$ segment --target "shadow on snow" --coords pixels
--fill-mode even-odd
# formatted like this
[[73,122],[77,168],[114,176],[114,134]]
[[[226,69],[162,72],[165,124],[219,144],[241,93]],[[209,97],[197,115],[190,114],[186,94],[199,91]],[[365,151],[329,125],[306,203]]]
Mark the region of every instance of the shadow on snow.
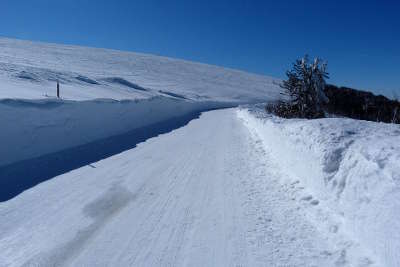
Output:
[[133,130],[127,133],[107,138],[61,151],[7,165],[0,168],[0,202],[9,200],[26,190],[40,183],[62,174],[86,165],[92,163],[133,148],[139,143],[157,135],[169,132],[185,125],[194,119],[199,118],[201,112],[195,112],[187,115],[171,119],[145,127]]

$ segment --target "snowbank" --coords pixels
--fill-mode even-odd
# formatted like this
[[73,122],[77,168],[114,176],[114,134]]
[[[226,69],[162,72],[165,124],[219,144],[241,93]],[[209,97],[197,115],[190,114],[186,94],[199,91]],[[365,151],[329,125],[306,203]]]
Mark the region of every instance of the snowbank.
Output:
[[20,100],[6,99],[0,100],[0,123],[1,127],[0,134],[0,166],[6,165],[23,160],[32,158],[88,143],[108,137],[125,133],[132,130],[191,113],[215,108],[233,106],[228,103],[186,101],[182,100],[164,97],[157,97],[149,99],[119,101],[111,100],[73,101],[64,101],[55,99],[39,100]]
[[375,254],[385,266],[400,266],[400,259],[398,255],[400,248],[400,126],[387,124],[336,118],[313,120],[284,120],[266,114],[258,108],[238,110],[238,115],[245,123],[263,142],[267,150],[271,152],[277,163],[288,176],[294,180],[299,179],[304,186],[324,205],[334,214],[343,221],[343,225],[348,233],[354,233],[353,238],[358,241]]

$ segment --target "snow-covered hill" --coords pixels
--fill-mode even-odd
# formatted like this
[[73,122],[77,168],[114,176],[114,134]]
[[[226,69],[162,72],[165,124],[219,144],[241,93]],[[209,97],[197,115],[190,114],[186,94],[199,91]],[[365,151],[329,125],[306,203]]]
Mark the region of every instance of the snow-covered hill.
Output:
[[[216,108],[232,106],[242,103],[259,102],[278,98],[280,90],[272,78],[214,66],[150,55],[112,50],[24,41],[4,38],[0,38],[0,124],[3,129],[0,133],[0,167],[10,164],[96,141],[181,116]],[[57,80],[61,83],[61,99],[55,98]]]
[[268,98],[279,98],[279,90],[273,78],[220,67],[157,56],[112,50],[24,41],[4,38],[0,38],[0,98],[14,98],[35,99],[55,96],[56,81],[61,82],[61,95],[64,99],[77,100],[85,100],[98,98],[123,99],[133,99],[148,98],[154,96],[163,96],[181,99],[202,100],[213,100],[244,103],[264,101]]

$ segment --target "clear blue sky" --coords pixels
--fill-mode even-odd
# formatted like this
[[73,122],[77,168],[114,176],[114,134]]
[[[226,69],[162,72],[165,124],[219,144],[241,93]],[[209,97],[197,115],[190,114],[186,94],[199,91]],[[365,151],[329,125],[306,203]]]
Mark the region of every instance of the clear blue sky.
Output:
[[313,1],[277,0],[273,1],[229,0],[199,0],[195,1],[163,0],[144,0],[140,1],[116,0],[79,1],[73,0],[2,0],[0,4],[0,36],[60,43],[110,48],[155,54],[185,59],[229,67],[284,78],[284,72],[296,58],[306,53],[328,59],[332,83],[356,87],[390,95],[395,90],[400,94],[400,1]]

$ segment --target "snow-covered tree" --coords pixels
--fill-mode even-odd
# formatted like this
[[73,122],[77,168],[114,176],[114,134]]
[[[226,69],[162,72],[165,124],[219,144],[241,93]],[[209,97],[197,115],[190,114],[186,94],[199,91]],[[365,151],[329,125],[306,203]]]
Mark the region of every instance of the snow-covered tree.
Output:
[[315,118],[324,116],[323,108],[323,104],[327,102],[328,100],[324,93],[325,85],[325,79],[329,78],[327,71],[327,64],[319,59],[317,57],[313,62],[309,62],[309,58],[306,54],[302,59],[297,59],[293,65],[293,68],[286,73],[288,78],[281,86],[284,90],[284,94],[288,97],[290,110],[298,113],[297,116],[307,118]]

